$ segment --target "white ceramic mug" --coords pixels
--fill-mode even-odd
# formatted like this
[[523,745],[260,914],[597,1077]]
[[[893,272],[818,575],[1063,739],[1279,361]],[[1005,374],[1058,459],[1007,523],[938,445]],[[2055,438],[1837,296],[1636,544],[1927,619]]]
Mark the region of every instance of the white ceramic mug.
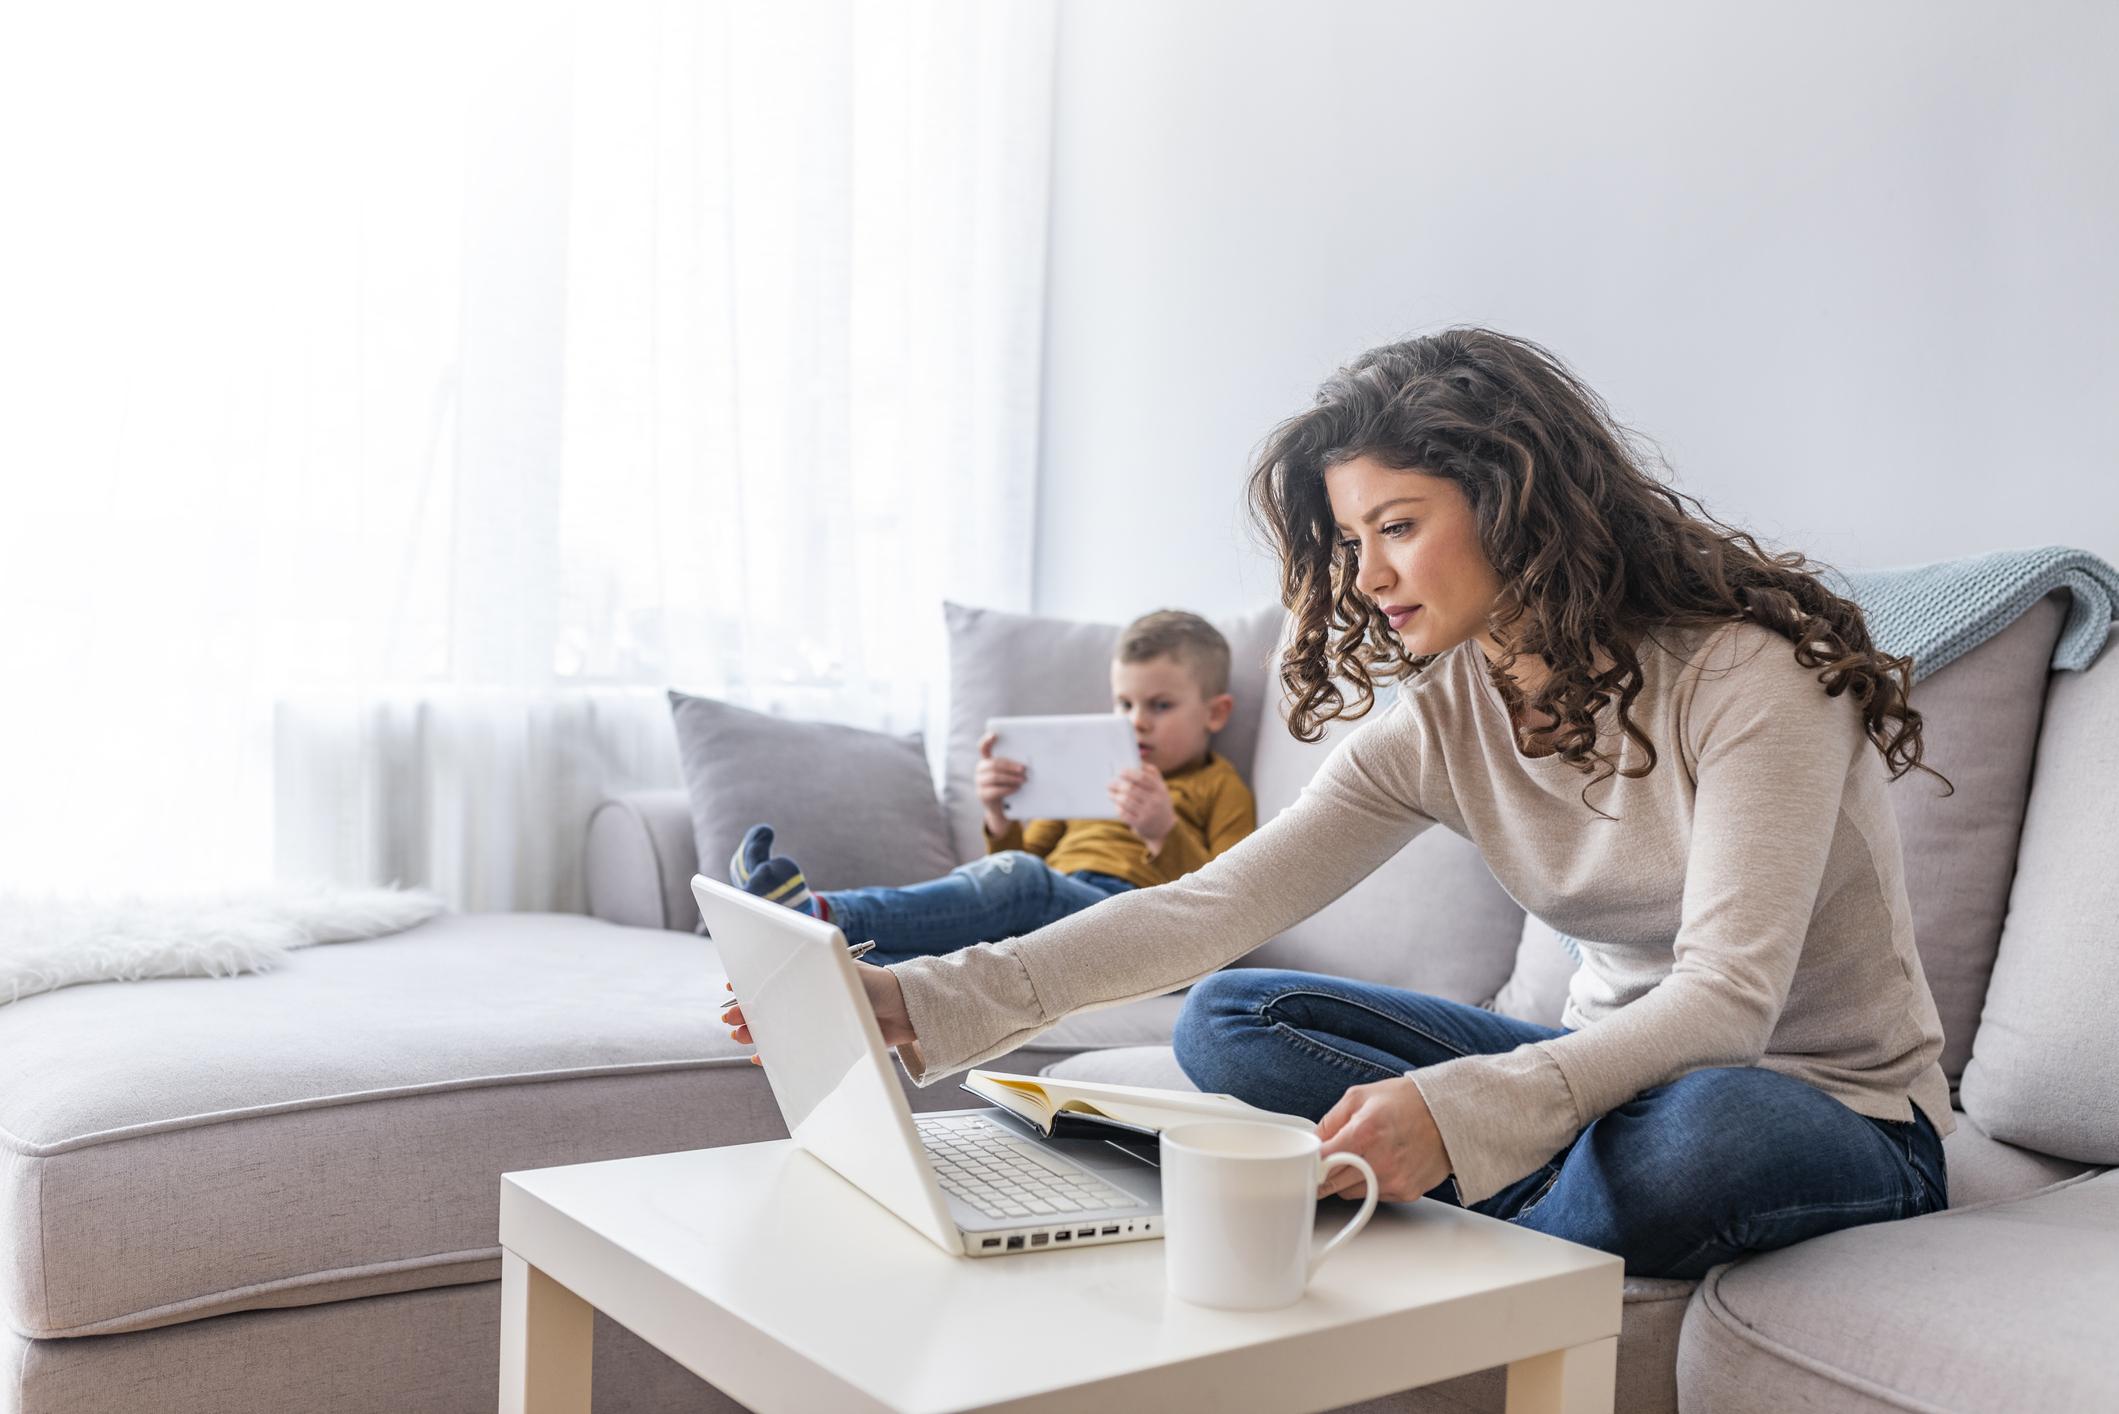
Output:
[[[1186,1123],[1161,1133],[1160,1156],[1168,1284],[1173,1295],[1193,1304],[1230,1309],[1270,1309],[1296,1303],[1323,1261],[1363,1227],[1376,1209],[1378,1183],[1371,1165],[1351,1152],[1320,1157],[1320,1139],[1311,1131],[1243,1120]],[[1342,1165],[1357,1167],[1368,1181],[1360,1212],[1322,1247],[1312,1252],[1317,1189],[1327,1171]]]

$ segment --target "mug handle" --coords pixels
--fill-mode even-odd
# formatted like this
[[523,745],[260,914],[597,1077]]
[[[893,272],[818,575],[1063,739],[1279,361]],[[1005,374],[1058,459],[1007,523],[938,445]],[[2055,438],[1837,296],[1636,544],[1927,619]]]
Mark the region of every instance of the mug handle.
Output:
[[1320,1178],[1338,1164],[1357,1166],[1366,1179],[1365,1199],[1358,1213],[1331,1238],[1311,1259],[1308,1270],[1309,1277],[1313,1278],[1320,1267],[1329,1256],[1363,1228],[1372,1216],[1378,1202],[1378,1181],[1372,1166],[1359,1155],[1351,1152],[1341,1152],[1324,1157],[1320,1171]]

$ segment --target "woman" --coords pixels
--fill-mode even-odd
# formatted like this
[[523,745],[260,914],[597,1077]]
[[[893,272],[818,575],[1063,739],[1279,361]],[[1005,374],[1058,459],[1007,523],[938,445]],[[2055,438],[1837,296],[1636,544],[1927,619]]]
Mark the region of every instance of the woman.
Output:
[[[1908,664],[1875,651],[1857,607],[1825,588],[1798,554],[1771,555],[1649,476],[1601,401],[1539,347],[1472,328],[1374,349],[1323,384],[1313,407],[1277,428],[1251,477],[1255,508],[1277,546],[1295,631],[1281,668],[1295,734],[1314,740],[1329,719],[1368,714],[1378,680],[1404,680],[1397,700],[1335,749],[1298,801],[1245,842],[1178,883],[1130,895],[1017,939],[863,973],[884,1032],[922,1083],[1005,1051],[1073,1011],[1193,986],[1175,1036],[1180,1063],[1200,1086],[1317,1119],[1326,1148],[1369,1158],[1386,1200],[1428,1195],[1622,1255],[1631,1274],[1689,1278],[1742,1253],[1946,1205],[1941,1136],[1952,1124],[1937,1015],[1915,951],[1888,782],[1921,765],[1921,718],[1907,703]],[[1583,960],[1558,1030],[1403,990],[1291,972],[1217,969],[1324,906],[1433,824],[1467,835],[1517,901],[1579,942]]]

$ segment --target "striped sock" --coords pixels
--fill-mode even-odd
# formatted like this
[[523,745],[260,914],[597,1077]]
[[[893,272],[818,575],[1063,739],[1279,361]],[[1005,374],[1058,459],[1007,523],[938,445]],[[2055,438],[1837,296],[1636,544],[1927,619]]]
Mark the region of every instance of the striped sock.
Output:
[[757,896],[821,918],[829,918],[828,906],[809,890],[799,865],[789,857],[771,855],[774,831],[769,824],[758,824],[749,829],[730,860],[729,876],[732,883]]
[[728,877],[731,884],[739,888],[748,888],[753,873],[770,859],[774,833],[771,825],[762,823],[749,827],[729,861]]
[[807,913],[814,915],[813,899],[799,866],[788,856],[774,856],[754,871],[745,887],[753,895]]

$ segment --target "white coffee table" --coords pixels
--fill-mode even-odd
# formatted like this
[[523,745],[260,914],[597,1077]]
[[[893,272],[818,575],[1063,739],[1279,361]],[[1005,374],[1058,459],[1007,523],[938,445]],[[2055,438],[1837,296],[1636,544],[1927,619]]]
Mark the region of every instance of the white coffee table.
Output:
[[[1166,1295],[1159,1240],[972,1260],[945,1254],[791,1142],[782,1141],[506,1174],[499,1217],[504,1264],[500,1407],[504,1414],[581,1414],[589,1408],[592,1312],[599,1309],[738,1401],[758,1411],[1183,1411],[1315,1411],[1506,1364],[1509,1414],[1611,1414],[1623,1266],[1617,1258],[1430,1201],[1388,1206],[1324,1267],[1302,1303],[1276,1312],[1236,1313],[1192,1307]],[[1319,1224],[1328,1233],[1352,1210],[1328,1203]]]

